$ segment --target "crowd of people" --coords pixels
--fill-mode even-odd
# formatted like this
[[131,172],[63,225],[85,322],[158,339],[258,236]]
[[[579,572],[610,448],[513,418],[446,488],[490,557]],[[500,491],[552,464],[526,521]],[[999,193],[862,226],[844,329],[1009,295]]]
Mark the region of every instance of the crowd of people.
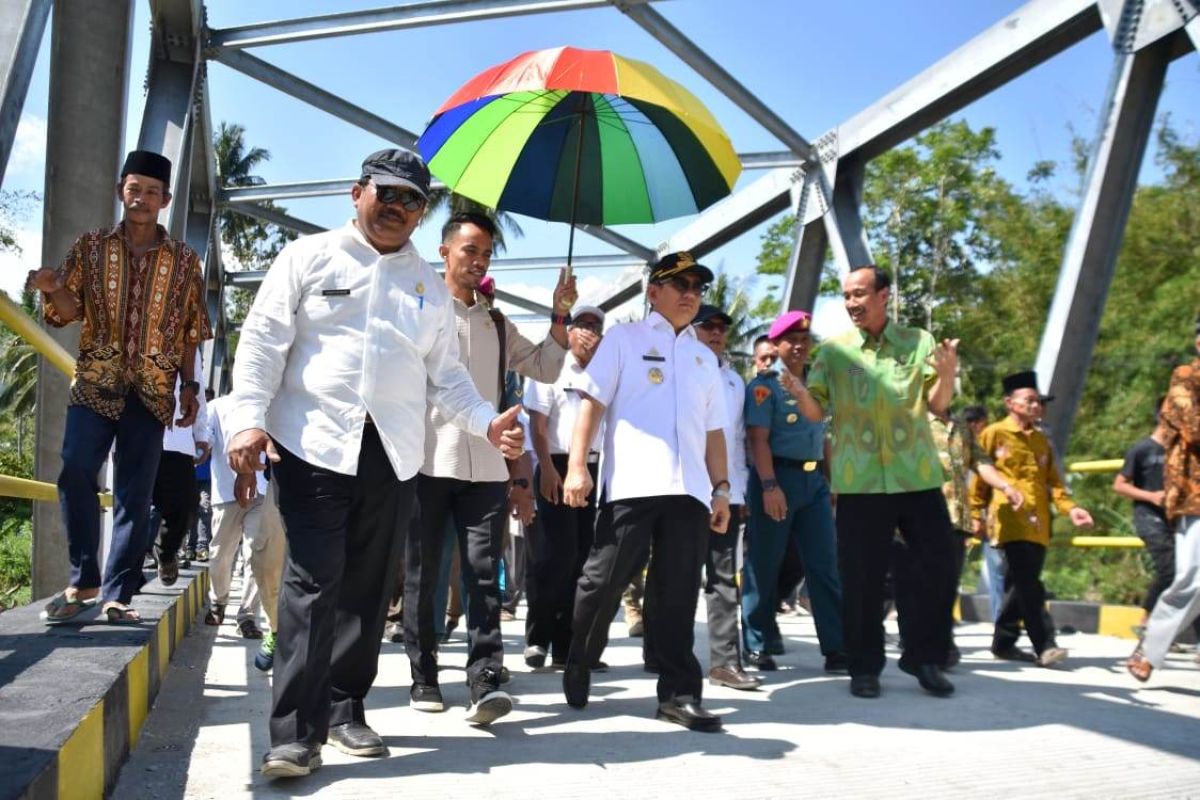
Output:
[[[685,251],[664,255],[648,270],[645,319],[607,326],[603,308],[578,304],[573,276],[560,274],[547,336],[532,342],[493,304],[494,282],[487,276],[496,230],[487,216],[455,212],[442,228],[440,275],[409,240],[426,211],[431,177],[421,158],[400,149],[368,155],[350,194],[355,213],[344,226],[288,243],[268,271],[241,330],[230,393],[214,399],[200,391],[197,348],[210,334],[198,255],[156,223],[170,199],[170,161],[145,150],[129,154],[116,189],[124,214],[116,226],[83,234],[60,266],[30,273],[50,325],[82,321],[80,350],[68,404],[60,490],[71,564],[71,581],[43,609],[46,624],[65,624],[97,604],[112,625],[140,622],[134,600],[149,551],[164,586],[178,580],[180,553],[207,560],[212,590],[204,622],[222,624],[240,548],[246,585],[235,617],[242,637],[262,640],[255,665],[274,674],[270,740],[261,771],[272,778],[304,776],[320,766],[324,743],[363,758],[386,754],[383,739],[366,723],[365,699],[376,676],[382,640],[403,642],[411,667],[410,705],[433,714],[447,708],[438,677],[439,648],[459,616],[447,610],[447,592],[458,587],[467,631],[466,720],[487,726],[512,710],[500,628],[522,590],[527,598],[524,661],[532,670],[560,669],[566,704],[583,709],[621,607],[631,635],[642,637],[645,668],[657,675],[657,718],[697,731],[718,731],[723,723],[702,702],[704,682],[753,692],[786,647],[775,615],[802,577],[826,672],[849,675],[850,695],[874,699],[882,694],[885,607],[894,602],[902,641],[899,668],[935,697],[955,692],[946,674],[959,661],[952,616],[967,545],[981,539],[994,621],[993,656],[1048,667],[1063,661],[1041,578],[1054,508],[1078,527],[1093,520],[1071,497],[1041,422],[1045,401],[1033,371],[1003,379],[1005,417],[990,424],[982,406],[952,413],[959,345],[890,319],[890,276],[871,264],[849,270],[842,283],[851,329],[816,346],[807,311],[786,311],[754,345],[754,376],[746,384],[726,353],[733,318],[703,300],[714,274]],[[1200,360],[1175,370],[1153,434],[1132,449],[1113,488],[1135,502],[1135,522],[1156,564],[1141,642],[1126,667],[1147,681],[1176,637],[1200,612]],[[102,580],[97,473],[115,443],[113,539]],[[693,621],[701,593],[708,604],[708,668],[695,654]]]

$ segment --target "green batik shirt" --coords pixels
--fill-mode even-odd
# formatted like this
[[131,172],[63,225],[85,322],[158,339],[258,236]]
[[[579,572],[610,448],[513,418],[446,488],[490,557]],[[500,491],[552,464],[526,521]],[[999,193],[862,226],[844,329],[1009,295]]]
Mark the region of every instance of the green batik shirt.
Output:
[[832,418],[832,491],[841,494],[892,494],[941,488],[945,477],[927,417],[927,392],[936,380],[936,373],[928,361],[936,347],[933,337],[924,330],[888,323],[878,341],[857,329],[827,340],[817,349],[807,383],[810,392]]

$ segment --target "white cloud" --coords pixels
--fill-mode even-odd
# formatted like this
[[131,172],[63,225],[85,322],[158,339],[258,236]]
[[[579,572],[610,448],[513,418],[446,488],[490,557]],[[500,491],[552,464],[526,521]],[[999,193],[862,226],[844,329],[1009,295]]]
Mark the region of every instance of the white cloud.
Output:
[[819,296],[816,301],[813,317],[813,331],[821,340],[837,335],[850,329],[853,325],[846,311],[841,298],[830,296]]
[[43,182],[46,150],[47,123],[45,119],[33,114],[26,113],[21,116],[15,135],[12,149],[6,171],[6,184],[13,185],[17,180],[22,184],[38,186]]
[[42,241],[42,232],[40,228],[19,228],[13,232],[22,252],[0,252],[0,289],[8,293],[10,297],[18,298],[24,286],[28,272],[41,267]]

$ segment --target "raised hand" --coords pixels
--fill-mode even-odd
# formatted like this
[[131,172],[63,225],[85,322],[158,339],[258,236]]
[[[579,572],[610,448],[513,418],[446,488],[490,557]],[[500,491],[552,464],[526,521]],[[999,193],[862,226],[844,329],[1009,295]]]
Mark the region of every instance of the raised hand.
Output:
[[960,339],[946,339],[937,345],[927,361],[935,370],[940,377],[952,381],[957,372],[958,360],[957,350]]
[[567,312],[574,306],[577,299],[576,283],[573,275],[568,276],[566,268],[561,271],[553,295],[554,309],[561,313]]
[[65,282],[54,268],[44,267],[37,270],[33,270],[28,273],[26,286],[48,294],[63,288]]
[[524,430],[517,417],[523,408],[519,405],[515,405],[496,417],[489,424],[487,437],[490,442],[501,451],[505,458],[514,460],[522,455],[524,440]]

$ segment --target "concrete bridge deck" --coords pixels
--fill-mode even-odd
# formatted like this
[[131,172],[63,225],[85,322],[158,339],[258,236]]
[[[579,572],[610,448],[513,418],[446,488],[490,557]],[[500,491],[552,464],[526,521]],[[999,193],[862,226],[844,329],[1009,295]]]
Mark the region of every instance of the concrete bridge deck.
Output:
[[[706,705],[726,718],[724,734],[692,733],[653,719],[654,679],[641,671],[640,640],[624,638],[624,625],[614,625],[608,673],[594,676],[592,703],[583,712],[568,708],[562,698],[559,673],[530,673],[519,658],[523,621],[503,624],[516,710],[487,730],[465,725],[464,634],[443,647],[442,688],[450,707],[444,714],[426,714],[408,709],[408,665],[400,645],[384,644],[379,678],[368,700],[368,718],[391,748],[386,759],[355,759],[326,746],[323,768],[304,780],[267,783],[256,769],[268,742],[269,679],[252,668],[254,643],[242,641],[230,623],[217,630],[197,625],[181,643],[137,748],[123,768],[114,798],[172,798],[581,797],[751,798],[782,797],[1200,797],[1200,668],[1191,653],[1174,655],[1146,686],[1136,684],[1120,666],[1132,642],[1112,637],[1078,634],[1060,637],[1072,659],[1052,670],[994,661],[987,650],[990,626],[968,623],[957,630],[964,661],[951,673],[959,691],[950,699],[932,698],[896,668],[892,651],[880,700],[859,700],[848,695],[848,678],[824,675],[810,617],[781,617],[788,650],[762,690],[750,694],[706,686]],[[697,620],[697,653],[705,653],[705,624]]]

